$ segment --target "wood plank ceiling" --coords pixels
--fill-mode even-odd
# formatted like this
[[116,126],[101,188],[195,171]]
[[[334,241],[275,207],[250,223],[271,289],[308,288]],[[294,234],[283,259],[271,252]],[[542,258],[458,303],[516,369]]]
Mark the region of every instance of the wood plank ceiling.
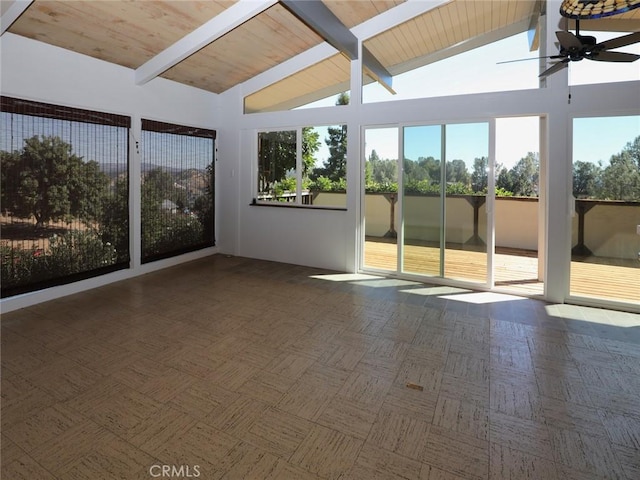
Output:
[[[35,0],[9,28],[10,32],[130,68],[136,69],[187,35],[235,5],[236,0],[181,0],[95,1]],[[271,6],[166,70],[159,76],[216,93],[221,93],[323,42],[322,38],[280,4],[276,2]],[[521,22],[525,23],[537,14],[538,0],[507,1],[503,0],[453,0],[366,40],[365,45],[383,65],[394,75],[433,60],[435,54],[483,35]],[[292,75],[248,97],[245,107],[246,111],[261,111],[279,108],[291,108],[305,102],[348,89],[349,80],[349,60],[338,54]],[[405,0],[322,0],[325,4],[346,27],[352,28],[400,4]],[[640,13],[639,9],[609,19],[608,24],[636,25]]]

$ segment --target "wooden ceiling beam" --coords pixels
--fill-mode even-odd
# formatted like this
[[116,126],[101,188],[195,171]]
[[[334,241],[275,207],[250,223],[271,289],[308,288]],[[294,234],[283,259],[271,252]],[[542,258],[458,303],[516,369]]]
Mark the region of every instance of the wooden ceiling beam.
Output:
[[31,4],[34,0],[15,0],[7,9],[0,18],[0,35],[4,34],[9,28]]
[[179,40],[146,62],[135,70],[135,84],[140,85],[145,84],[199,50],[277,3],[277,0],[239,0],[235,4]]

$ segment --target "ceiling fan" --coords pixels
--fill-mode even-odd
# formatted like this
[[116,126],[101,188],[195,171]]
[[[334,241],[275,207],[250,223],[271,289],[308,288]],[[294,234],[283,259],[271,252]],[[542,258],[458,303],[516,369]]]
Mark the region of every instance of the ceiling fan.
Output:
[[559,54],[540,58],[547,58],[560,60],[538,76],[545,77],[565,68],[570,61],[580,61],[584,59],[608,62],[632,62],[639,59],[640,55],[622,52],[615,52],[611,50],[640,42],[640,32],[637,32],[618,37],[598,43],[595,37],[591,36],[581,35],[579,28],[579,20],[576,19],[576,34],[566,31],[557,31],[556,34],[560,47]]

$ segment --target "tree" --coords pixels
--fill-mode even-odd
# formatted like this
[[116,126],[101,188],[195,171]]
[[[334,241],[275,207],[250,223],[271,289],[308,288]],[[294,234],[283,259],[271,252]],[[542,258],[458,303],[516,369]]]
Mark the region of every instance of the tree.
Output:
[[509,172],[511,183],[511,189],[506,189],[511,191],[518,196],[538,196],[539,162],[537,153],[529,152],[525,157],[519,160]]
[[474,166],[473,171],[471,175],[471,185],[473,192],[482,192],[486,190],[488,186],[488,157],[478,157],[474,159]]
[[446,178],[448,183],[459,183],[466,186],[470,184],[470,176],[464,161],[459,159],[455,159],[446,163]]
[[3,208],[19,218],[35,217],[37,227],[43,227],[47,222],[78,218],[86,223],[98,220],[101,216],[103,201],[109,182],[108,176],[100,171],[99,164],[95,161],[85,161],[82,157],[72,154],[72,146],[56,136],[35,136],[25,140],[23,150],[10,154],[3,151],[2,160],[2,194]]
[[[325,177],[334,182],[338,182],[343,181],[346,177],[347,143],[347,125],[342,125],[335,127],[327,127],[328,138],[324,139],[329,149],[329,157],[325,160],[322,168],[317,168],[314,172],[314,178]],[[350,99],[348,93],[341,93],[336,101],[336,105],[348,105]]]
[[577,198],[597,198],[601,192],[602,170],[601,165],[596,164],[589,162],[579,161],[575,161],[573,165],[573,195]]
[[602,177],[602,186],[601,197],[606,199],[615,200],[636,201],[640,200],[640,168],[633,157],[631,149],[625,149],[621,152],[611,157],[609,165],[604,170]]

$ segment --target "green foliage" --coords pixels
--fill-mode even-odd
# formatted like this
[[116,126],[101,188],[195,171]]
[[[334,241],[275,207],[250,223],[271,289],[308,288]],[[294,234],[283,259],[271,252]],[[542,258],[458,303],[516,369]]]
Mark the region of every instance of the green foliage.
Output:
[[474,159],[474,167],[473,171],[471,175],[471,187],[474,192],[480,192],[485,191],[488,187],[488,157],[478,157]]
[[602,187],[602,170],[601,166],[590,162],[578,161],[573,162],[573,195],[577,198],[594,198],[598,195]]
[[33,249],[29,250],[12,248],[4,245],[0,247],[1,265],[1,274],[3,289],[11,288],[45,281],[113,265],[117,260],[116,248],[112,244],[103,242],[99,235],[93,231],[86,231],[72,230],[62,235],[54,236],[49,239],[49,247],[46,252],[39,249]]
[[215,179],[213,163],[210,163],[206,169],[207,185],[205,189],[205,193],[195,199],[192,209],[203,226],[204,238],[207,243],[212,243],[214,240],[214,205],[215,183]]
[[495,192],[495,196],[498,197],[510,197],[514,196],[513,192],[509,191],[499,187],[496,187]]
[[146,226],[143,230],[143,236],[142,249],[143,259],[156,255],[175,251],[181,248],[202,244],[204,240],[204,231],[202,223],[196,217],[179,213],[172,213],[159,211],[155,211],[152,216],[143,221],[143,227]]
[[35,217],[38,227],[51,221],[68,220],[78,218],[87,224],[100,218],[109,180],[106,174],[100,171],[98,163],[94,161],[86,161],[72,153],[72,146],[56,136],[35,136],[25,140],[23,150],[13,153],[4,152],[0,155],[2,174],[2,201],[4,209],[11,211],[12,215],[19,218]]
[[109,243],[115,247],[119,261],[125,261],[129,259],[129,221],[128,198],[128,183],[126,178],[121,178],[116,181],[113,187],[113,191],[111,195],[105,198],[105,201],[99,230],[103,241]]

